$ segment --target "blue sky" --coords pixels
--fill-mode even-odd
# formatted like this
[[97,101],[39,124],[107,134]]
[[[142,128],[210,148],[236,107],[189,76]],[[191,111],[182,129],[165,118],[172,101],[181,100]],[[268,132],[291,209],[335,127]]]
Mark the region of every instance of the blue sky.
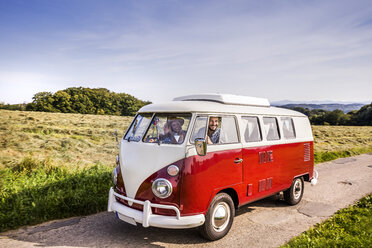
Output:
[[55,92],[70,87],[103,87],[116,92],[125,92],[144,100],[158,102],[186,94],[213,92],[237,94],[268,98],[272,101],[285,99],[305,101],[316,100],[353,101],[372,101],[372,1],[234,1],[207,1],[197,0],[172,1],[152,0],[145,1],[43,0],[0,0],[0,102],[13,103],[30,102],[34,94],[41,91]]

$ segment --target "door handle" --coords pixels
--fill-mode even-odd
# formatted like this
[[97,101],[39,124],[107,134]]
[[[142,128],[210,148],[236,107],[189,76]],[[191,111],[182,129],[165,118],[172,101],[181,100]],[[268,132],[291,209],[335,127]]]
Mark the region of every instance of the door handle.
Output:
[[242,160],[244,159],[240,159],[238,158],[234,160],[234,163],[238,164],[244,161]]

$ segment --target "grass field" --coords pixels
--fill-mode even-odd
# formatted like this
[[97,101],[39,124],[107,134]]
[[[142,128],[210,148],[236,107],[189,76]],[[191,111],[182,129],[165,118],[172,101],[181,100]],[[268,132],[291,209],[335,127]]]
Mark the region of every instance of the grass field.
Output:
[[130,123],[132,117],[109,116],[53,113],[13,111],[0,110],[0,167],[13,166],[26,157],[31,157],[38,160],[52,160],[54,164],[76,167],[84,167],[99,163],[107,165],[113,165],[117,148],[113,132],[117,129],[120,137],[124,132]]
[[[131,122],[132,117],[70,114],[0,110],[0,231],[18,227],[22,225],[39,223],[47,220],[85,214],[89,214],[105,210],[107,193],[111,184],[110,175],[118,152],[116,142],[112,133],[117,129],[120,138]],[[315,158],[317,162],[325,161],[341,157],[372,151],[372,127],[355,127],[313,126]]]
[[105,210],[107,203],[108,190],[111,185],[111,172],[115,162],[115,157],[118,152],[116,141],[112,133],[117,129],[120,137],[131,121],[132,117],[86,115],[14,111],[0,110],[0,231],[15,228],[22,225],[39,223],[47,220],[94,213]]
[[332,160],[341,157],[346,157],[360,154],[365,153],[372,152],[372,126],[312,126],[314,139],[314,146],[315,162],[317,163]]
[[322,223],[316,225],[300,235],[294,238],[289,242],[281,247],[283,248],[296,247],[372,247],[372,194],[363,198],[354,205],[338,211],[334,216]]
[[[81,167],[89,166],[99,163],[106,165],[112,165],[117,152],[116,143],[112,134],[117,128],[120,138],[132,120],[132,117],[111,116],[103,115],[88,115],[16,111],[0,110],[0,168],[7,166],[12,166],[18,163],[26,157],[30,157],[40,160],[51,160],[57,164],[63,164],[64,166]],[[314,142],[314,150],[316,154],[350,151],[367,150],[372,148],[372,127],[338,126],[313,126]]]

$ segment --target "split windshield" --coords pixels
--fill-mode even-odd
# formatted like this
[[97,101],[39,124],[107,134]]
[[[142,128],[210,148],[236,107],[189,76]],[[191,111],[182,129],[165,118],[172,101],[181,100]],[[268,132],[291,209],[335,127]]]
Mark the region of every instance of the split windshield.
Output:
[[124,139],[129,141],[133,141],[137,142],[140,141],[147,129],[147,128],[151,121],[152,115],[153,114],[138,114],[135,119],[132,123],[130,128],[126,135],[125,135]]
[[131,126],[124,139],[130,141],[134,141],[138,142],[141,140],[146,143],[171,144],[182,144],[185,140],[188,128],[191,118],[191,114],[155,114],[152,119],[152,114],[139,114],[133,122]]

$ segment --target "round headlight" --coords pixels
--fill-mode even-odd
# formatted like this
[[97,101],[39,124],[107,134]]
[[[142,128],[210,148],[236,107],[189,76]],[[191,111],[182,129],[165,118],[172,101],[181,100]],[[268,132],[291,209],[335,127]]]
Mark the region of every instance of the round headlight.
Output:
[[152,185],[152,190],[155,196],[159,197],[160,198],[166,198],[170,196],[172,192],[172,185],[168,180],[161,178],[159,178],[154,181]]
[[115,187],[117,184],[117,177],[118,173],[117,172],[117,168],[114,168],[112,172],[112,181]]
[[179,171],[179,168],[175,165],[170,165],[167,169],[167,171],[168,175],[173,176],[174,176],[178,175]]

